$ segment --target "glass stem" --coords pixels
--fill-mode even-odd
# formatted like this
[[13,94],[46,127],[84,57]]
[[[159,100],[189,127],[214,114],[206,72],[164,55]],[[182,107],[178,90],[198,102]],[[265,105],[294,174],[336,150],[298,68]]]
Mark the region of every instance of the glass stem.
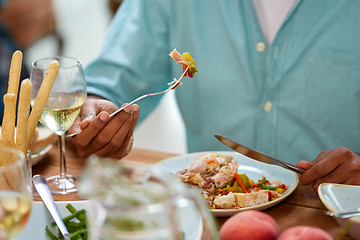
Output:
[[60,153],[60,179],[65,179],[66,177],[66,166],[65,149],[65,134],[63,131],[61,135],[58,135],[58,145]]

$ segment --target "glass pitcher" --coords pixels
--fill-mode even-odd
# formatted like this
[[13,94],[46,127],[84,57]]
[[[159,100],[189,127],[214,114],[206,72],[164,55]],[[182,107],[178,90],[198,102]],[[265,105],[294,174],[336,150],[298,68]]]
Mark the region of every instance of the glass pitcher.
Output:
[[171,174],[159,171],[154,168],[147,168],[134,163],[127,163],[115,162],[109,159],[99,158],[93,155],[89,159],[80,181],[79,188],[80,194],[91,200],[91,207],[89,218],[90,239],[97,240],[110,240],[114,239],[119,240],[131,239],[136,240],[195,240],[199,239],[214,240],[219,239],[217,226],[213,216],[208,209],[207,204],[198,191],[188,187]]

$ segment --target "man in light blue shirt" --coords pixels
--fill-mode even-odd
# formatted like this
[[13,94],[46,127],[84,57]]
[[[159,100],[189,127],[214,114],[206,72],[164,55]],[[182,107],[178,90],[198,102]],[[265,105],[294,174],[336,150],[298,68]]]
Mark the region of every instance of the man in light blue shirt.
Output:
[[[270,46],[265,39],[253,2],[249,0],[238,1],[232,0],[128,0],[123,3],[113,21],[99,57],[85,70],[89,93],[109,100],[119,106],[145,93],[165,90],[171,78],[181,76],[181,68],[167,54],[175,48],[180,52],[189,52],[195,60],[198,72],[193,79],[186,78],[183,85],[175,89],[176,99],[185,124],[189,152],[202,151],[229,150],[214,138],[214,134],[218,133],[264,153],[295,164],[302,160],[312,161],[324,150],[333,149],[360,168],[359,156],[352,152],[360,152],[360,33],[358,25],[360,21],[360,1],[316,0],[296,0],[288,12]],[[334,169],[338,169],[343,162],[336,163],[326,172],[319,174],[318,170],[328,161],[323,154],[321,164],[300,162],[300,166],[313,169],[302,175],[304,183],[316,182],[315,187]],[[156,96],[142,100],[139,104],[141,111],[140,122],[158,105],[161,97]],[[354,184],[360,184],[355,178],[337,179],[331,177],[332,181]]]

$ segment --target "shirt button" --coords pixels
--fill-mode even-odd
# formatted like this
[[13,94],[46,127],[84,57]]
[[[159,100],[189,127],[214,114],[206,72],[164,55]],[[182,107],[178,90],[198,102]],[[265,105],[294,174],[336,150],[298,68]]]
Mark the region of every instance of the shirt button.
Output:
[[264,52],[266,48],[266,47],[265,43],[261,42],[258,42],[256,46],[257,51],[260,52]]
[[272,103],[270,101],[266,101],[264,105],[264,109],[266,112],[270,112],[272,109]]

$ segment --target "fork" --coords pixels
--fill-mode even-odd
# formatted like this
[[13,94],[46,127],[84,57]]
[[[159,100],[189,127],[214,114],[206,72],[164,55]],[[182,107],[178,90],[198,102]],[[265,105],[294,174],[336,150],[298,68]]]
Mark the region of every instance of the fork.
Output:
[[360,211],[346,212],[338,212],[326,211],[325,214],[331,216],[333,216],[337,218],[349,218],[353,217],[358,216],[360,215]]
[[33,175],[33,183],[35,187],[36,190],[47,208],[50,214],[53,218],[59,229],[65,240],[71,240],[70,235],[62,219],[56,206],[53,198],[51,194],[46,180],[43,176],[39,175],[35,175],[34,177]]
[[[160,95],[168,92],[171,90],[175,89],[177,87],[184,76],[188,69],[188,65],[187,67],[183,72],[179,79],[174,78],[174,83],[171,85],[165,90],[160,92],[152,93],[145,94],[137,98],[121,107],[120,108],[109,115],[110,119],[112,117],[130,105],[134,104],[135,103],[140,100],[150,96]],[[72,137],[77,135],[82,132],[81,131],[66,135],[66,137]]]

